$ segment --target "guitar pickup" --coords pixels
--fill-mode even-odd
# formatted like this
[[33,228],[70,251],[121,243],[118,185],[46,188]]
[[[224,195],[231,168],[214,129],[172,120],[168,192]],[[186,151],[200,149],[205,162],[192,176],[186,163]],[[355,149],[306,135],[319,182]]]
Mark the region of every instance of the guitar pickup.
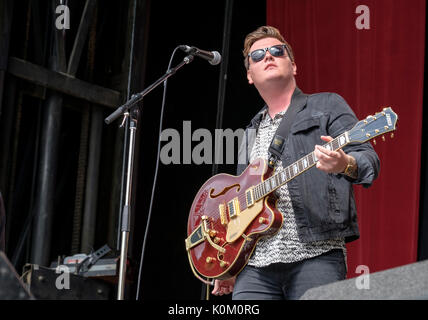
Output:
[[229,213],[229,217],[232,218],[233,218],[239,214],[240,212],[239,202],[238,198],[235,198],[233,199],[227,203]]
[[221,203],[223,204],[219,204],[220,221],[223,226],[226,226],[228,223],[226,216],[226,208],[225,204]]
[[247,208],[252,206],[254,203],[254,199],[253,188],[251,188],[246,191],[246,196]]

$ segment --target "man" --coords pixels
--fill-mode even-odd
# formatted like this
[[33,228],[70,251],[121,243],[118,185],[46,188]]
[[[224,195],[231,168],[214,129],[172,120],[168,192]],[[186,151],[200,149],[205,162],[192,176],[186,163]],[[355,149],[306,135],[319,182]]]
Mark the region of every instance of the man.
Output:
[[299,299],[308,289],[344,279],[347,271],[345,242],[357,239],[359,235],[352,184],[361,184],[366,187],[370,186],[378,174],[380,163],[377,155],[369,143],[345,146],[344,150],[332,151],[320,146],[353,127],[358,120],[343,98],[333,93],[304,94],[297,88],[295,77],[297,69],[292,49],[275,27],[264,26],[247,35],[244,44],[244,53],[248,82],[255,86],[266,105],[251,121],[239,152],[239,159],[246,158],[238,167],[239,175],[252,160],[262,157],[267,160],[269,156],[268,148],[283,118],[290,116],[287,110],[296,110],[281,157],[277,159],[275,167],[285,167],[313,151],[318,161],[315,167],[300,175],[275,191],[278,197],[277,207],[284,219],[282,227],[275,235],[266,237],[259,241],[246,267],[234,278],[226,280],[216,280],[212,293],[219,296],[233,292],[233,299]]

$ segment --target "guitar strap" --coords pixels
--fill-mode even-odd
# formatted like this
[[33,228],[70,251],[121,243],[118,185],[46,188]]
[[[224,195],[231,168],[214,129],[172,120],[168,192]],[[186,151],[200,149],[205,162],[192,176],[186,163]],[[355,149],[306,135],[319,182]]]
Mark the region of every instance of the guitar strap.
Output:
[[290,130],[292,124],[296,115],[306,103],[307,95],[302,93],[300,89],[296,87],[292,97],[290,105],[285,113],[281,122],[272,140],[268,150],[269,158],[268,163],[269,167],[273,169],[276,161],[280,159],[283,152],[286,140]]

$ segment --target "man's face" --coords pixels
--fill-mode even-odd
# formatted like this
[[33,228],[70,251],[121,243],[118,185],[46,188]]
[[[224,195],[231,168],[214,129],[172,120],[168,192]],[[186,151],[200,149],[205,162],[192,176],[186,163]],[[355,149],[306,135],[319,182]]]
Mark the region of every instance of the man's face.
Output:
[[[249,56],[249,68],[247,71],[247,78],[250,84],[254,84],[257,88],[260,85],[268,84],[272,81],[285,80],[289,80],[293,78],[296,73],[297,68],[294,62],[291,61],[285,49],[284,50],[284,55],[279,57],[275,57],[270,54],[269,50],[267,50],[265,56],[261,61],[255,62]],[[277,38],[264,38],[255,42],[250,49],[250,53],[255,50],[262,49],[276,45],[282,44]]]

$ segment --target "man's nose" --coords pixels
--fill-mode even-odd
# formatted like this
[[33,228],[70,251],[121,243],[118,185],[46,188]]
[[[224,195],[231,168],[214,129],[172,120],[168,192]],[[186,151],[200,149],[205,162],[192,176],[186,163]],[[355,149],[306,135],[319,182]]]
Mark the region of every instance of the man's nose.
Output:
[[265,59],[266,60],[273,60],[273,56],[270,54],[269,50],[266,50]]

